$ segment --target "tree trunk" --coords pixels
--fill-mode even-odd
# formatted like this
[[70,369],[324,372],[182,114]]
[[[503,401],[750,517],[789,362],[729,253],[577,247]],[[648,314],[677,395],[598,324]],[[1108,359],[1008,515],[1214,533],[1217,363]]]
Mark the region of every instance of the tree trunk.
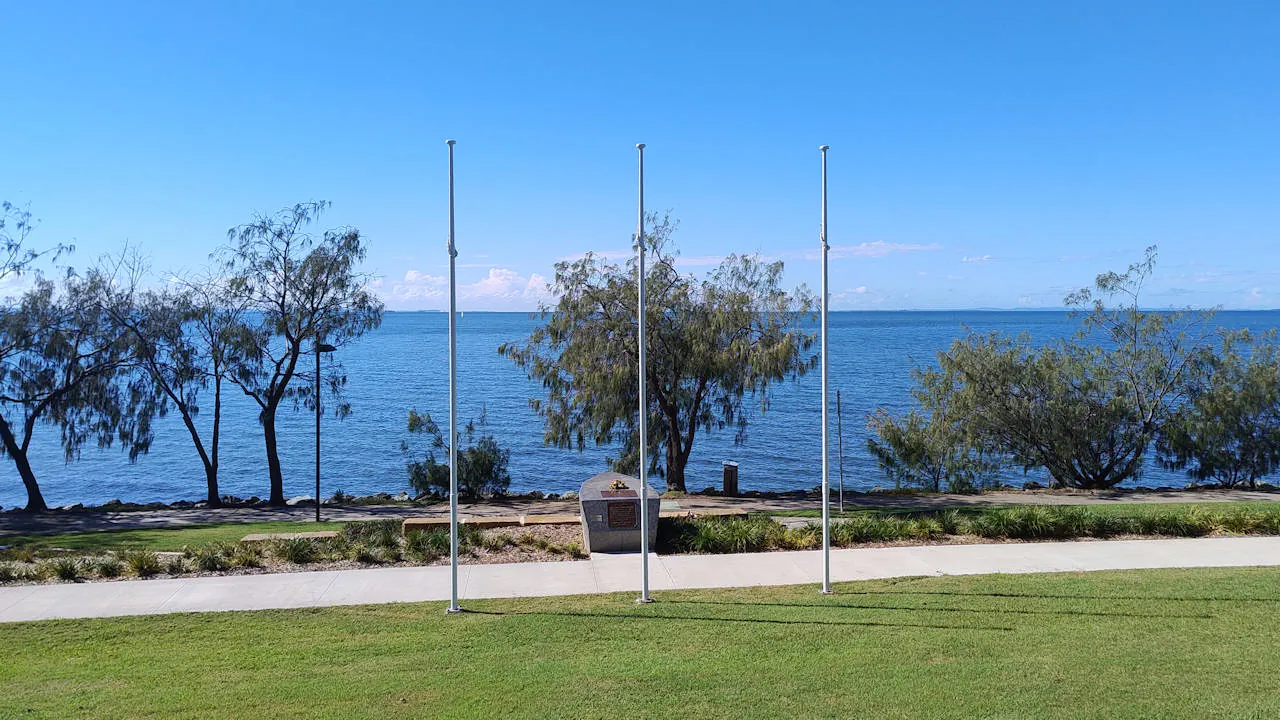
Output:
[[210,507],[221,507],[218,485],[218,473],[219,461],[218,457],[220,434],[221,404],[221,374],[215,374],[215,390],[213,424],[210,447],[210,459],[206,466],[206,472],[209,495],[208,503]]
[[8,423],[4,418],[0,417],[0,438],[3,442],[6,451],[14,461],[16,467],[22,479],[28,495],[28,500],[25,510],[29,512],[42,512],[47,511],[48,507],[43,497],[36,479],[28,461],[26,450],[16,440]]
[[686,492],[685,475],[686,460],[680,451],[680,442],[678,434],[674,440],[669,439],[666,450],[666,459],[665,478],[667,491]]
[[270,487],[269,504],[273,506],[282,506],[286,505],[283,490],[283,482],[281,466],[278,453],[275,423],[275,405],[269,405],[263,411],[263,426],[270,481]]

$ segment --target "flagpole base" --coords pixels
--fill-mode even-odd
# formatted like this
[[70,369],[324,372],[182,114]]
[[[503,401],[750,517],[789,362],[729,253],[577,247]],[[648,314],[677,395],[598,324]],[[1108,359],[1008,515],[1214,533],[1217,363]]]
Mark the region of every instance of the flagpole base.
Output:
[[651,597],[642,596],[635,599],[635,604],[650,604],[656,601]]
[[452,607],[446,608],[445,613],[447,615],[460,614],[466,612],[463,608],[459,606]]

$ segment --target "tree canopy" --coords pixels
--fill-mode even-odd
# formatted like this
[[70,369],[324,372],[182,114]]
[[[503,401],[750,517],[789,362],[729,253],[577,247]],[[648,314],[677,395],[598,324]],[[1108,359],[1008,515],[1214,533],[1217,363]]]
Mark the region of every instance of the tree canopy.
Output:
[[[748,255],[730,255],[704,279],[679,272],[672,238],[677,226],[670,218],[651,214],[645,224],[653,230],[643,238],[652,261],[646,273],[646,320],[648,375],[650,471],[665,478],[669,490],[685,490],[685,471],[697,434],[732,427],[739,443],[746,438],[749,411],[744,402],[749,396],[765,411],[773,383],[802,375],[817,364],[817,354],[809,354],[816,337],[801,326],[814,307],[814,298],[802,287],[790,293],[781,287],[783,264]],[[619,453],[609,461],[614,470],[635,473],[638,469],[637,267],[634,259],[621,266],[591,252],[582,258],[558,263],[550,289],[559,300],[542,308],[539,325],[524,342],[503,344],[498,350],[542,384],[548,395],[529,402],[545,423],[544,441],[558,447],[583,449],[589,443],[618,445]]]
[[[348,227],[333,228],[316,237],[306,230],[329,207],[327,202],[301,203],[272,215],[260,215],[251,222],[228,231],[231,244],[221,255],[229,297],[255,321],[236,337],[236,351],[250,362],[245,371],[228,377],[259,405],[264,435],[270,482],[270,503],[284,505],[283,475],[277,447],[276,416],[281,403],[291,399],[296,406],[314,407],[321,399],[314,396],[313,382],[291,383],[295,377],[315,379],[298,365],[301,356],[314,351],[316,342],[340,347],[381,324],[384,304],[367,288],[369,277],[357,269],[368,251],[357,229]],[[340,399],[347,378],[339,362],[329,361],[322,381],[332,395],[339,399],[334,412],[340,416],[349,412],[349,406]]]

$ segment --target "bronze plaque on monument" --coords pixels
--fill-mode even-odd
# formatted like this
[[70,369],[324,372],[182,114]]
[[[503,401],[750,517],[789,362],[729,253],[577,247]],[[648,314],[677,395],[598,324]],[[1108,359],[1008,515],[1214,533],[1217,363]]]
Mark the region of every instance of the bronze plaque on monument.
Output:
[[638,527],[638,503],[622,502],[612,502],[607,504],[607,528],[612,529],[632,529]]

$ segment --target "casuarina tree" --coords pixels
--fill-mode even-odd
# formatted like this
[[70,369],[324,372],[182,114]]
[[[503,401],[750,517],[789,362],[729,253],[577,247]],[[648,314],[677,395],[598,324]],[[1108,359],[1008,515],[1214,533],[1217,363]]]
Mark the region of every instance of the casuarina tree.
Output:
[[[141,266],[135,265],[129,282],[116,282],[108,308],[114,320],[126,331],[132,354],[140,370],[148,375],[154,386],[159,415],[175,408],[187,430],[205,473],[207,503],[211,507],[221,506],[218,478],[223,384],[228,377],[241,377],[252,371],[242,353],[250,345],[243,298],[228,294],[226,279],[215,274],[202,277],[174,277],[167,286],[157,289],[140,289]],[[201,431],[202,404],[210,416],[207,434]],[[202,402],[202,393],[211,394],[207,404]]]
[[[259,419],[263,429],[270,484],[269,503],[284,505],[283,476],[277,443],[276,419],[282,403],[311,407],[321,399],[314,396],[314,377],[299,365],[301,359],[315,350],[316,343],[325,343],[339,348],[380,325],[384,306],[367,288],[368,276],[358,270],[367,248],[357,228],[340,227],[315,235],[308,230],[328,206],[327,202],[302,203],[270,215],[261,215],[229,231],[230,245],[221,256],[227,276],[227,292],[252,320],[238,335],[238,353],[251,363],[245,371],[228,377],[259,405]],[[327,363],[323,383],[338,401],[334,412],[340,416],[349,412],[349,405],[340,398],[347,377],[339,361]]]
[[76,459],[85,443],[94,440],[99,448],[118,442],[127,450],[131,461],[148,450],[152,438],[151,420],[156,408],[151,386],[135,369],[127,335],[105,308],[114,280],[108,272],[95,268],[81,276],[70,272],[60,284],[39,278],[14,307],[6,307],[0,317],[0,437],[6,454],[12,459],[28,493],[27,511],[44,511],[47,507],[28,454],[37,423],[58,427],[66,460]]
[[[676,224],[653,214],[646,224],[654,230],[643,238],[653,260],[646,273],[646,313],[650,472],[664,476],[669,490],[685,491],[685,472],[697,435],[732,427],[739,442],[745,439],[750,411],[743,403],[751,397],[761,410],[767,409],[773,384],[800,376],[816,365],[815,335],[802,329],[802,321],[813,312],[814,298],[802,288],[789,292],[782,288],[783,264],[748,255],[730,255],[703,279],[678,272],[672,238]],[[531,399],[531,405],[545,421],[545,442],[559,447],[583,449],[588,443],[618,445],[618,454],[609,460],[614,470],[635,473],[638,468],[637,269],[634,260],[620,266],[590,252],[584,258],[559,263],[550,289],[559,300],[541,309],[541,322],[524,342],[502,344],[499,350],[545,387],[547,397]]]

